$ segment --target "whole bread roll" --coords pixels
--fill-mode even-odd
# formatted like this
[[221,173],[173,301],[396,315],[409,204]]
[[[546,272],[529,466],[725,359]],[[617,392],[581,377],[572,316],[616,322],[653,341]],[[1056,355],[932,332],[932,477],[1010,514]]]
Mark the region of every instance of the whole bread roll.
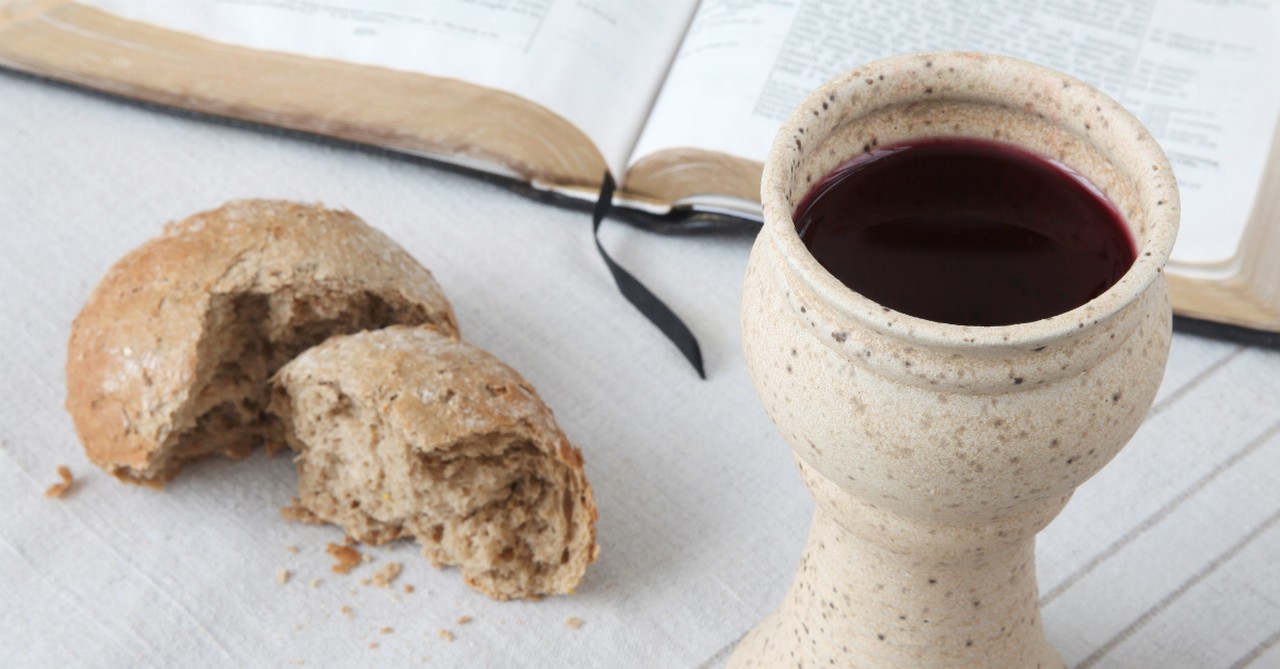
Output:
[[68,350],[66,404],[90,460],[121,480],[158,486],[173,477],[186,462],[213,454],[244,455],[257,443],[280,444],[279,422],[265,411],[269,395],[267,380],[284,363],[330,336],[400,323],[431,324],[456,334],[456,321],[450,306],[431,274],[393,241],[348,212],[282,201],[241,200],[167,226],[162,234],[126,255],[107,272],[74,322]]
[[404,536],[415,537],[434,564],[459,566],[467,583],[498,600],[571,592],[596,556],[594,498],[584,474],[582,455],[568,441],[532,387],[515,371],[481,349],[458,340],[451,330],[428,327],[397,326],[327,340],[283,367],[275,378],[271,409],[283,419],[287,444],[298,453],[299,497],[286,515],[338,524],[359,541],[380,544]]

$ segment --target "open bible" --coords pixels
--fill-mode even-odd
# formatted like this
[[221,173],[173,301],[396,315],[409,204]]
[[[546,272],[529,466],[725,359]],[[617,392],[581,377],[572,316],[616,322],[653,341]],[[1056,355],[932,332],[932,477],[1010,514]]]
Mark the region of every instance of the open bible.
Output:
[[1182,231],[1168,271],[1178,314],[1280,333],[1280,46],[1280,7],[1275,3],[1222,3],[1203,0],[957,3],[786,0],[367,0],[357,4],[323,0],[80,0],[0,0],[0,66],[156,104],[348,140],[439,160],[569,198],[595,201],[606,169],[619,180],[618,203],[658,226],[711,217],[749,225],[759,220],[758,190],[763,160],[778,125],[805,94],[835,74],[876,58],[906,52],[948,49],[979,50],[1021,57],[1075,75],[1112,95],[1142,119],[1171,157],[1183,196]]

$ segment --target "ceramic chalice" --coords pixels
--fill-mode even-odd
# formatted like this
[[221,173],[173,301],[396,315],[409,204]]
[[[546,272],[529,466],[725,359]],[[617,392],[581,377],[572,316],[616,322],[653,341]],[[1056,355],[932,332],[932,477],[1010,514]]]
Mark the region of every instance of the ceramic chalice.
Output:
[[[803,479],[817,503],[798,573],[782,604],[743,639],[730,660],[730,667],[985,667],[1004,669],[1063,667],[1062,660],[1044,637],[1037,601],[1033,537],[1059,513],[1077,487],[1101,469],[1130,439],[1150,406],[1164,371],[1170,339],[1171,311],[1164,269],[1176,233],[1179,209],[1175,178],[1161,149],[1138,121],[1115,101],[1080,81],[1021,60],[971,53],[931,53],[878,61],[836,78],[809,96],[783,126],[766,162],[762,187],[765,225],[753,248],[743,291],[743,335],[746,358],[761,401],[793,451]],[[974,138],[1007,143],[1053,160],[1089,180],[1117,211],[1134,242],[1136,260],[1112,287],[1080,306],[1039,320],[1000,326],[953,325],[918,318],[883,306],[848,288],[816,261],[797,234],[792,212],[814,183],[860,151],[922,138]]]

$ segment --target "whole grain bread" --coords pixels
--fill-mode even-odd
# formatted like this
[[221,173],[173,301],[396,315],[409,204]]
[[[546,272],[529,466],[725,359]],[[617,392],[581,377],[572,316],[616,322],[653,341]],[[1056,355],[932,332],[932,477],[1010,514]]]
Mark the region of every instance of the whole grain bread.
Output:
[[377,545],[406,535],[418,539],[427,557],[437,564],[459,566],[468,584],[499,600],[571,592],[596,556],[594,500],[579,451],[571,446],[534,390],[520,375],[485,351],[458,340],[452,329],[395,326],[331,339],[286,364],[274,378],[271,410],[282,418],[287,444],[296,451],[300,494],[290,515],[338,524],[357,540]]
[[454,313],[431,274],[397,244],[350,213],[282,201],[241,200],[167,226],[162,235],[129,253],[108,271],[73,324],[66,369],[68,392],[66,403],[90,460],[121,480],[158,486],[175,475],[185,462],[217,453],[242,456],[257,443],[280,444],[278,421],[264,411],[268,397],[266,380],[288,360],[332,335],[384,327],[394,323],[431,324],[452,335],[457,332]]

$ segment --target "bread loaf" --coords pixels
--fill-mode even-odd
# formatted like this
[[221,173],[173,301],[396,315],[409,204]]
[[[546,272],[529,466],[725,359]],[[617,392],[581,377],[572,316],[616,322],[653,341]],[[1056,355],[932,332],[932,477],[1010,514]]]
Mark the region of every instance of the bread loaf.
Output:
[[484,351],[459,340],[450,328],[395,326],[331,339],[286,364],[274,379],[271,410],[282,418],[287,444],[298,453],[299,492],[295,512],[339,525],[360,542],[379,544],[404,536],[415,537],[433,563],[459,566],[468,584],[499,600],[571,592],[596,556],[594,498],[583,472],[582,454],[568,443],[548,409],[522,376]]
[[445,333],[456,334],[456,318],[431,274],[395,243],[348,212],[278,201],[237,201],[166,227],[162,235],[129,253],[109,270],[73,324],[66,370],[68,388],[67,405],[90,460],[124,481],[158,485],[174,476],[186,462],[212,454],[243,455],[256,443],[280,444],[278,421],[264,411],[268,397],[267,379],[288,360],[332,335],[379,328],[396,323],[433,324]]

